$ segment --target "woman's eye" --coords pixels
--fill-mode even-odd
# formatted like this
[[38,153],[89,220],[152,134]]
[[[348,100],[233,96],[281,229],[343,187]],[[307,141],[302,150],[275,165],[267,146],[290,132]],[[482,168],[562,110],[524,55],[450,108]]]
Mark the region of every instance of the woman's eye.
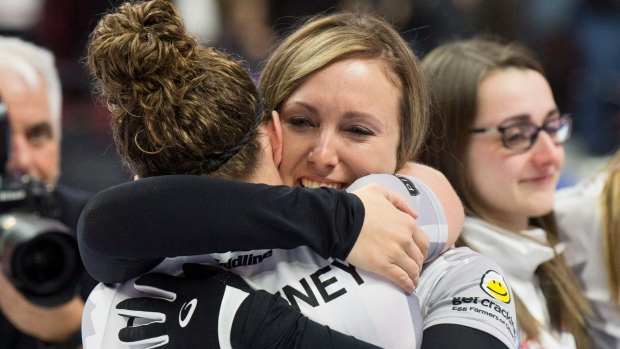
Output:
[[287,121],[290,125],[298,127],[309,127],[313,126],[313,124],[309,119],[301,117],[295,117],[291,118]]
[[371,136],[375,133],[363,127],[358,126],[354,126],[347,129],[347,132],[351,133],[357,136]]
[[518,142],[527,139],[527,137],[525,134],[521,133],[517,133],[515,134],[507,135],[505,139],[509,142]]
[[557,120],[553,120],[549,121],[544,124],[544,128],[549,132],[554,133],[558,131],[565,123],[566,122],[563,123],[561,119],[555,119]]

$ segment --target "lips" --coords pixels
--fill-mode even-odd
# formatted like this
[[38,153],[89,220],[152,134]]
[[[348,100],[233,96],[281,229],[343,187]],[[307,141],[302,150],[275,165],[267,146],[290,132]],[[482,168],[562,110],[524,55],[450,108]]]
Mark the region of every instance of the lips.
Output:
[[308,179],[306,178],[301,178],[299,182],[300,182],[301,186],[307,188],[313,188],[326,187],[336,189],[340,189],[344,188],[342,183],[334,182],[326,182]]
[[521,181],[522,183],[540,185],[545,185],[554,183],[555,179],[555,176],[550,174],[551,175],[546,175],[528,178]]

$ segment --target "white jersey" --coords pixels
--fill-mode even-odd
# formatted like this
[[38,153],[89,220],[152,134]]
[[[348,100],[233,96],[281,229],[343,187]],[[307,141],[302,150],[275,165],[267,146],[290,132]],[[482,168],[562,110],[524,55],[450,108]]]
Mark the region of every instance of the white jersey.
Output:
[[[491,306],[483,312],[464,312],[452,309],[455,297],[465,299],[489,299],[481,285],[484,272],[493,269],[501,273],[494,263],[490,266],[480,262],[480,257],[467,256],[468,260],[457,263],[448,262],[444,254],[426,267],[430,271],[422,273],[419,288],[424,296],[420,301],[416,293],[408,295],[392,283],[375,274],[364,272],[342,261],[322,258],[305,246],[289,250],[259,250],[197,256],[168,258],[152,271],[180,275],[182,264],[187,262],[216,264],[232,270],[243,278],[251,287],[279,294],[301,310],[304,315],[333,329],[385,348],[420,348],[423,328],[440,323],[461,323],[457,316],[464,319],[466,325],[478,328],[499,338],[511,348],[510,331],[503,322],[489,315],[489,309],[502,309],[498,312],[512,318],[514,314],[514,303]],[[127,320],[115,313],[115,305],[128,297],[149,296],[136,291],[131,280],[113,287],[98,286],[93,290],[85,306],[82,327],[84,348],[129,348],[118,340],[118,331],[127,325]],[[418,224],[429,236],[432,242],[432,249],[439,248],[436,252],[429,251],[431,258],[441,252],[447,238],[447,226],[445,214],[436,197],[427,186],[414,178],[389,176],[392,185],[407,186],[413,208],[419,213]],[[470,268],[471,265],[481,265],[469,280],[452,288],[445,276],[467,278],[470,269],[460,272],[458,268]],[[420,304],[424,305],[428,320],[423,319]],[[445,287],[439,292],[439,285]],[[469,260],[476,262],[468,265]]]
[[592,178],[584,180],[573,187],[563,189],[558,191],[556,198],[555,210],[562,240],[567,244],[566,257],[569,264],[579,279],[586,297],[591,303],[595,312],[601,320],[591,322],[596,348],[620,349],[620,311],[611,300],[609,293],[601,224],[601,209],[599,200],[606,178],[606,174],[600,174]]
[[[564,331],[560,333],[551,329],[551,321],[547,310],[546,301],[534,272],[539,265],[553,258],[554,254],[553,248],[549,246],[545,231],[539,228],[522,231],[518,234],[474,217],[466,217],[464,229],[461,235],[471,247],[497,262],[502,268],[514,292],[522,301],[530,313],[539,322],[540,338],[540,343],[529,340],[523,331],[519,332],[518,349],[577,349],[574,338],[570,332]],[[558,249],[557,253],[562,253]]]
[[424,329],[441,324],[453,324],[471,327],[487,333],[501,341],[509,348],[516,348],[517,339],[516,314],[512,292],[500,267],[490,259],[466,247],[451,248],[435,260],[425,265],[420,276],[420,281],[416,292],[420,300]]

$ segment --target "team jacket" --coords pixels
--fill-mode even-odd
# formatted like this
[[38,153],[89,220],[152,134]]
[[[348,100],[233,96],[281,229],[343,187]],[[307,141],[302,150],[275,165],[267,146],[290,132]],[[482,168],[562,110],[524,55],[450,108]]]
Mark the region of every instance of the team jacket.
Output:
[[525,332],[519,331],[518,349],[577,349],[573,335],[567,331],[559,332],[551,329],[551,321],[547,310],[546,301],[539,284],[535,271],[538,266],[554,257],[554,251],[547,241],[546,233],[541,227],[522,231],[518,234],[474,217],[466,217],[464,230],[461,236],[476,250],[497,262],[503,269],[514,292],[523,302],[532,316],[539,322],[540,338],[540,343],[532,341],[526,336]]
[[604,250],[601,223],[601,211],[599,198],[607,175],[603,173],[582,181],[573,187],[559,190],[556,196],[555,211],[562,240],[567,244],[566,259],[580,281],[586,297],[591,303],[594,310],[600,319],[591,321],[593,338],[596,344],[596,348],[607,349],[620,349],[620,311],[612,301],[609,293]]
[[[171,258],[167,258],[152,270],[175,275],[181,273],[181,265],[186,262],[200,262],[220,265],[242,276],[252,287],[278,293],[311,319],[364,341],[388,348],[420,348],[422,329],[438,324],[449,323],[473,327],[497,337],[510,348],[514,348],[515,337],[514,322],[514,304],[511,300],[509,290],[496,264],[466,248],[454,249],[436,258],[443,248],[447,235],[446,219],[440,204],[427,186],[413,178],[390,176],[392,180],[387,185],[402,190],[403,185],[410,198],[410,203],[419,214],[418,223],[432,241],[427,259],[435,259],[426,265],[416,294],[407,295],[400,289],[379,276],[361,271],[339,259],[323,258],[308,247],[299,247],[292,249],[266,249]],[[128,297],[145,296],[133,288],[133,280],[112,287],[100,286],[91,294],[85,308],[83,323],[84,348],[124,348],[117,338],[118,330],[126,325],[126,320],[114,312],[115,304]],[[349,190],[356,189],[355,183]]]

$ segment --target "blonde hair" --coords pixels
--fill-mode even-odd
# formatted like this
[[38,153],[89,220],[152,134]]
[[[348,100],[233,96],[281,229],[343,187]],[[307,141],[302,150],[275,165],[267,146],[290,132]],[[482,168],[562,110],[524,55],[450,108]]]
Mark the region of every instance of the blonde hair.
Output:
[[247,71],[236,61],[224,53],[198,45],[197,39],[187,33],[183,22],[175,8],[168,1],[155,0],[146,2],[124,3],[100,20],[90,37],[87,56],[89,68],[95,77],[95,88],[113,114],[112,128],[118,151],[132,172],[142,177],[170,174],[208,174],[214,176],[246,180],[257,170],[260,149],[257,137],[257,117],[260,107],[258,92]]
[[620,309],[620,152],[619,150],[606,167],[607,177],[602,191],[600,197],[602,228],[604,252],[607,269],[607,277],[609,285],[610,300]]
[[[431,131],[421,155],[421,162],[434,167],[444,173],[462,200],[467,214],[492,222],[492,218],[484,214],[478,199],[472,191],[468,176],[463,174],[466,167],[466,153],[469,146],[472,128],[476,117],[479,85],[491,72],[512,67],[520,69],[536,71],[544,75],[542,67],[530,51],[520,45],[512,44],[502,44],[497,41],[477,38],[442,45],[429,53],[423,60],[423,65],[428,76],[433,97]],[[553,328],[558,331],[568,329],[575,338],[578,348],[585,349],[592,347],[584,314],[592,315],[590,306],[580,288],[577,280],[561,254],[557,254],[550,260],[540,265],[536,271],[543,292]],[[529,312],[521,300],[515,296],[518,323],[529,338],[535,340],[539,339],[538,323]],[[544,216],[530,218],[530,225],[545,229],[550,246],[555,246],[559,241],[559,234],[554,212]],[[459,238],[457,245],[468,245],[464,238]]]
[[379,59],[384,63],[387,78],[402,91],[399,101],[400,106],[400,138],[397,153],[397,168],[402,167],[406,161],[415,160],[427,131],[429,99],[426,82],[422,73],[420,63],[407,44],[391,25],[380,19],[364,14],[338,13],[323,17],[313,17],[282,41],[272,54],[266,64],[259,83],[260,89],[265,97],[266,117],[271,110],[278,110],[291,93],[312,75],[335,62],[351,58],[364,58]]

